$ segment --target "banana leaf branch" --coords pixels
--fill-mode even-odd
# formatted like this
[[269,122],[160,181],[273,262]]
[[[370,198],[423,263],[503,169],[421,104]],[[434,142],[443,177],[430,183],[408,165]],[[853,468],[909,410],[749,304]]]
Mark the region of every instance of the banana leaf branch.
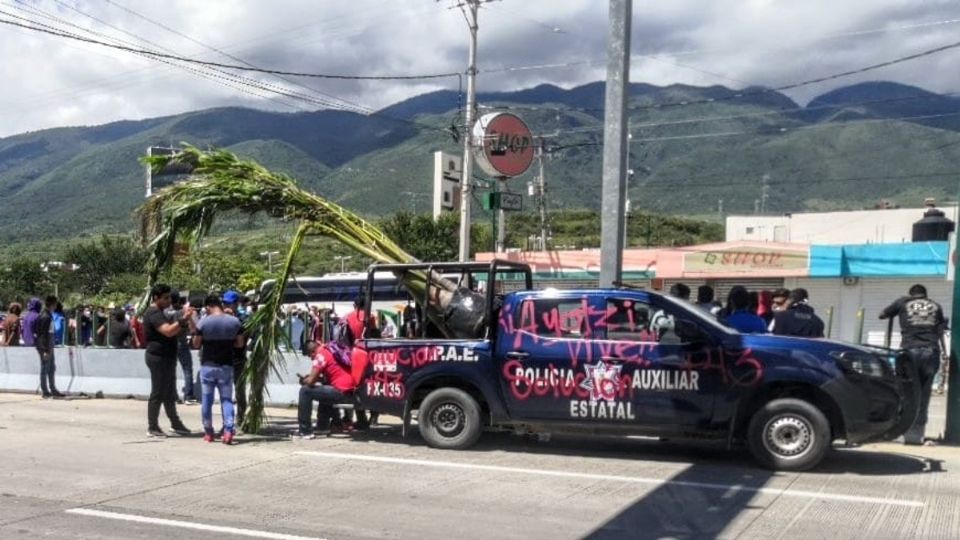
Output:
[[[172,164],[188,164],[193,171],[188,179],[159,190],[138,212],[141,238],[147,243],[150,256],[147,267],[148,285],[152,286],[172,265],[178,240],[196,247],[210,230],[217,216],[226,211],[240,211],[251,214],[264,213],[274,217],[299,220],[300,224],[289,249],[282,273],[261,309],[248,321],[245,330],[253,338],[251,358],[243,375],[251,387],[250,407],[243,428],[256,433],[262,426],[266,381],[272,369],[277,374],[284,361],[278,347],[286,337],[279,326],[283,294],[293,264],[302,247],[305,236],[312,233],[335,239],[362,254],[382,263],[411,263],[417,260],[403,250],[381,230],[353,213],[319,196],[299,188],[292,178],[268,170],[255,162],[243,160],[224,150],[204,151],[187,146],[175,155],[146,157],[142,160],[156,172]],[[452,337],[468,335],[475,330],[451,328],[448,323],[450,307],[459,291],[457,285],[438,274],[413,271],[397,276],[412,293],[422,298],[430,281],[431,293],[425,313],[443,333]]]

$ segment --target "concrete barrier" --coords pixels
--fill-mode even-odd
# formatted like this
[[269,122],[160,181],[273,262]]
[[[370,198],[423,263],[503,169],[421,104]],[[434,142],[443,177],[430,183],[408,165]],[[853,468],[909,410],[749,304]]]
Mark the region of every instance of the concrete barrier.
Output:
[[[56,385],[62,392],[83,393],[92,396],[101,391],[106,396],[147,398],[150,392],[150,373],[145,363],[143,350],[96,348],[84,347],[59,347],[55,349],[56,372]],[[40,361],[37,351],[30,347],[0,347],[0,391],[39,392]],[[297,402],[299,389],[296,373],[306,374],[310,369],[310,361],[300,355],[284,354],[285,366],[281,367],[279,375],[272,373],[268,379],[267,389],[268,393],[267,402],[272,405],[286,405]],[[198,351],[193,351],[194,380],[199,369]],[[178,394],[183,385],[182,370],[177,366]]]

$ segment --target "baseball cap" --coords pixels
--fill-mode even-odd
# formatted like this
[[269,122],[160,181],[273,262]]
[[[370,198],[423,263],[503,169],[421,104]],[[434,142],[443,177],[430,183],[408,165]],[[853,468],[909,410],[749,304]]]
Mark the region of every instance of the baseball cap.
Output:
[[227,290],[223,295],[222,299],[224,303],[229,304],[233,304],[238,302],[240,298],[240,294],[234,290]]

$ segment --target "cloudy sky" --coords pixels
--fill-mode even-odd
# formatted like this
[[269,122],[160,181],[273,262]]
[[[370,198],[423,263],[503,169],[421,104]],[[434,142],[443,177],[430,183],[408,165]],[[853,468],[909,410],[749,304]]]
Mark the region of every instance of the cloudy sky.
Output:
[[[363,75],[407,75],[465,71],[468,33],[463,15],[450,0],[0,0],[0,18],[125,45],[222,63],[242,62],[285,71]],[[852,69],[960,41],[960,2],[953,0],[634,0],[631,80],[662,85],[671,83],[778,86]],[[457,89],[456,78],[421,81],[337,81],[270,77],[246,72],[238,82],[235,73],[157,60],[0,24],[0,136],[63,125],[86,125],[164,115],[217,106],[234,105],[289,111],[332,106],[364,111],[379,108],[415,94],[442,88]],[[480,14],[479,91],[514,90],[546,82],[569,87],[604,78],[607,19],[607,0],[502,0],[485,4]],[[960,91],[960,48],[855,77],[807,87],[789,94],[801,102],[837,86],[864,80],[893,80],[941,92]]]

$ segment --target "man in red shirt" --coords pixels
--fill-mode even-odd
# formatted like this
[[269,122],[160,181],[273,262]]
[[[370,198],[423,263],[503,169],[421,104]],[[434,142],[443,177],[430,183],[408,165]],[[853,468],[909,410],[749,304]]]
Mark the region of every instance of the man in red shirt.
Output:
[[[317,425],[323,430],[328,429],[335,410],[333,405],[347,400],[354,390],[353,378],[349,370],[338,363],[327,348],[318,346],[317,342],[309,341],[304,346],[303,353],[312,359],[313,363],[310,374],[300,379],[301,385],[299,396],[298,416],[299,430],[293,436],[297,438],[310,439],[315,438],[313,424],[311,420],[314,401],[318,402],[318,418]],[[322,376],[326,384],[318,384]]]

